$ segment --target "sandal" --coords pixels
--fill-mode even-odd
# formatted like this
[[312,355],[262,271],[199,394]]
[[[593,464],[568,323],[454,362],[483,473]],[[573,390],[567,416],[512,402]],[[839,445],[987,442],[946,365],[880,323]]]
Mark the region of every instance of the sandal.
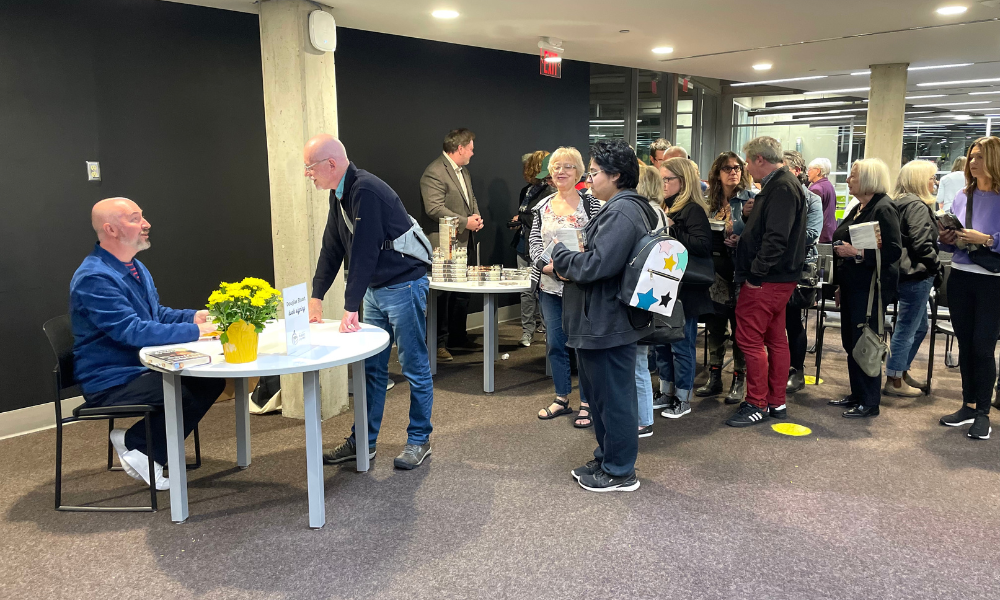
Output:
[[562,407],[553,412],[549,408],[548,406],[544,408],[545,415],[538,414],[538,418],[542,420],[549,420],[566,414],[570,414],[574,411],[569,407],[568,400],[561,400],[557,397],[552,403]]
[[[592,413],[590,410],[589,405],[582,405],[573,425],[576,428],[584,429],[593,426]],[[581,414],[586,411],[586,416]]]

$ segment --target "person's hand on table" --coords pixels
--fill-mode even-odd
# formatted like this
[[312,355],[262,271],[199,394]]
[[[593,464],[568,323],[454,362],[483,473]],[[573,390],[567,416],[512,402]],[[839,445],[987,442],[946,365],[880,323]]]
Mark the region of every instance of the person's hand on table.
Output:
[[843,244],[835,245],[834,247],[834,251],[837,256],[844,258],[852,258],[856,257],[858,253],[857,249],[847,242]]
[[193,323],[198,324],[202,324],[206,323],[209,312],[208,310],[198,310],[194,316]]
[[323,318],[323,313],[322,300],[317,298],[310,298],[308,303],[309,319],[309,323],[321,323]]
[[970,229],[966,229],[955,232],[957,238],[968,244],[987,245],[992,246],[992,236]]
[[208,323],[204,322],[197,323],[199,330],[199,336],[205,336],[214,333],[218,332],[218,328],[217,324],[213,323]]
[[339,330],[342,333],[355,333],[361,330],[361,326],[359,322],[358,312],[345,311],[340,323]]

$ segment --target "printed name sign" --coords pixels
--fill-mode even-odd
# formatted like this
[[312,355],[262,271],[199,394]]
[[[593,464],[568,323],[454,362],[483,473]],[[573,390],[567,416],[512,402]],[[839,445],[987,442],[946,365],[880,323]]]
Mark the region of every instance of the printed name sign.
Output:
[[297,285],[283,289],[282,294],[284,302],[284,312],[286,335],[287,355],[293,355],[308,351],[311,347],[310,336],[307,288],[305,282]]

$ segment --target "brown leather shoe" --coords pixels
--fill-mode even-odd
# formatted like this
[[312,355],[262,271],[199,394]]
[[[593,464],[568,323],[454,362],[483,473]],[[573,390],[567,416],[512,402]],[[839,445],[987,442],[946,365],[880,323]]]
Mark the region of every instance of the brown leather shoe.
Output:
[[453,357],[451,353],[447,349],[443,347],[439,347],[437,350],[437,360],[440,362],[448,362],[453,361]]

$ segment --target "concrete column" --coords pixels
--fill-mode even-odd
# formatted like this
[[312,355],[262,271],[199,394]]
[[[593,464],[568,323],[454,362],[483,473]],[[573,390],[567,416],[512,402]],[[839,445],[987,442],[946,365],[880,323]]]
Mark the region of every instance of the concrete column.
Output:
[[881,158],[888,166],[893,183],[901,167],[908,63],[871,65],[869,104],[867,116],[865,158]]
[[[271,204],[272,234],[276,287],[280,288],[306,282],[310,289],[329,209],[329,192],[316,190],[304,174],[302,152],[307,139],[319,133],[338,134],[337,104],[334,54],[316,51],[311,45],[308,32],[308,14],[320,7],[305,0],[265,0],[260,3],[260,29]],[[346,367],[321,371],[321,418],[328,418],[346,410],[348,406]],[[304,418],[302,380],[299,374],[281,377],[283,415]],[[324,300],[324,317],[338,319],[343,313],[344,281],[341,273]]]

